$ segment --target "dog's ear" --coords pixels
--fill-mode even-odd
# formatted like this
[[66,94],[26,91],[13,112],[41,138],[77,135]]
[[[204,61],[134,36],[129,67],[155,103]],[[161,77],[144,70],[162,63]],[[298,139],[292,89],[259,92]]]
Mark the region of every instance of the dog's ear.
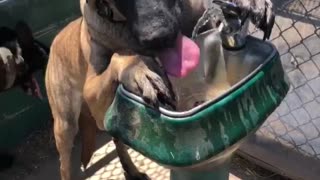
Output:
[[21,21],[20,21],[16,23],[15,31],[16,31],[19,43],[22,47],[29,47],[33,46],[34,40],[34,38],[32,32],[30,28],[25,22]]

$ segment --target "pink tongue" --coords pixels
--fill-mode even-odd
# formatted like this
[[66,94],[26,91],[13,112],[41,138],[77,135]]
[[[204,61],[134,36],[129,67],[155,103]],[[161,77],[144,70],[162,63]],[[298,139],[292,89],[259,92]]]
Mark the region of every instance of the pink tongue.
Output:
[[199,62],[200,56],[200,50],[196,43],[187,37],[182,35],[183,34],[179,34],[174,48],[168,49],[160,53],[159,57],[166,71],[169,75],[181,78],[184,77],[189,74],[192,70],[196,68]]

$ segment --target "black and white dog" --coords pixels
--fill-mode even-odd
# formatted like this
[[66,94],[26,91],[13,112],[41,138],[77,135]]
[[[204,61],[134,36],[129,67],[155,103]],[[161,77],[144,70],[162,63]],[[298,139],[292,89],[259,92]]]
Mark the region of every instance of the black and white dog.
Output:
[[[19,87],[28,94],[39,98],[43,98],[36,80],[33,76],[33,73],[38,70],[44,69],[48,58],[49,49],[39,42],[35,40],[32,34],[31,30],[27,24],[23,22],[18,22],[14,30],[6,27],[0,27],[0,93],[9,90],[14,87]],[[0,149],[0,171],[11,167],[15,156],[3,149]]]
[[0,27],[0,92],[7,90],[13,87],[19,86],[26,92],[37,97],[42,98],[42,96],[37,83],[32,75],[36,71],[44,68],[48,57],[49,49],[39,42],[34,39],[31,31],[29,27],[26,23],[22,22],[18,22],[16,26],[15,30],[5,27]]

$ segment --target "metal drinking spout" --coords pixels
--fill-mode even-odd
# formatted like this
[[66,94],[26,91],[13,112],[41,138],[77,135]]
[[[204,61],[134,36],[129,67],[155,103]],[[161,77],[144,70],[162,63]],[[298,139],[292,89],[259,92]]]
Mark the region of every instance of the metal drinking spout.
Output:
[[241,20],[241,13],[242,15],[241,9],[236,6],[236,5],[232,3],[219,0],[214,0],[213,3],[220,5],[223,15],[222,21],[219,27],[220,34],[222,42],[222,45],[227,49],[239,49],[243,47],[245,45],[246,41],[246,34],[243,22]]
[[[230,2],[223,0],[213,0],[212,3],[202,16],[198,21],[194,29],[192,37],[197,43],[200,48],[200,62],[198,67],[194,75],[199,79],[204,80],[206,84],[216,84],[214,85],[228,84],[227,75],[226,63],[225,50],[240,50],[245,46],[247,38],[244,26],[243,21],[241,21],[242,9]],[[198,34],[200,28],[204,26],[207,22],[212,22],[212,25],[218,25],[218,27],[212,29],[202,33]]]
[[246,35],[242,28],[241,21],[237,18],[231,17],[233,18],[228,18],[226,17],[224,22],[222,22],[219,28],[222,44],[224,48],[232,50],[233,49],[240,49],[245,46],[246,40]]

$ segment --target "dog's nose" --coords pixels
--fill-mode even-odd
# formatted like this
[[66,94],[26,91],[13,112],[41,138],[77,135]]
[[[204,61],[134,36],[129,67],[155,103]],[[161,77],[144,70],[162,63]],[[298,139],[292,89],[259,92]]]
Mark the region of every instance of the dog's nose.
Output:
[[173,31],[174,30],[169,30],[165,28],[160,28],[156,30],[148,33],[145,33],[139,37],[139,40],[142,46],[149,49],[161,49],[170,48],[174,46],[176,38],[178,33]]

